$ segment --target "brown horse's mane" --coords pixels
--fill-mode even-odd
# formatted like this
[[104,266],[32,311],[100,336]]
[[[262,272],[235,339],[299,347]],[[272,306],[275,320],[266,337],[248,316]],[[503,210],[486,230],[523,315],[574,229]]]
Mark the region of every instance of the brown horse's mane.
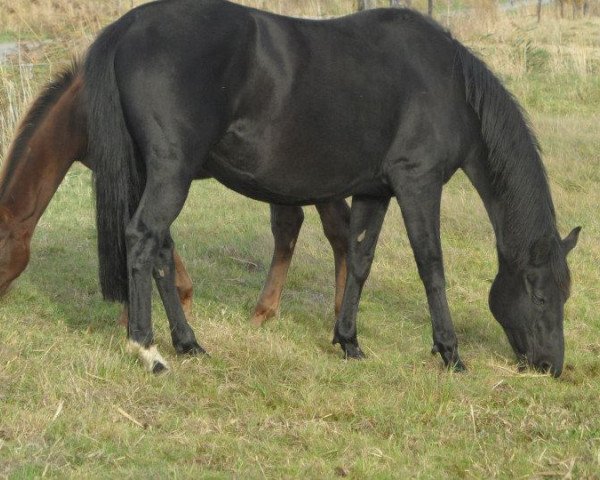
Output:
[[26,149],[29,141],[37,129],[39,125],[50,109],[59,99],[64,92],[71,84],[80,71],[80,66],[78,60],[73,60],[73,62],[56,76],[56,78],[46,85],[33,104],[28,111],[18,128],[16,136],[7,155],[2,173],[0,176],[0,199],[4,196],[5,191],[15,170],[16,165]]

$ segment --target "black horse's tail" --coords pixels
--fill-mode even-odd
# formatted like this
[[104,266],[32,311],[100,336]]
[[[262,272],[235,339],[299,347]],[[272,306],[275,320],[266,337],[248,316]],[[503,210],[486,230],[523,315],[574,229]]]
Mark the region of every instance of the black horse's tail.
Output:
[[96,199],[96,214],[98,241],[99,273],[102,292],[105,299],[124,303],[128,301],[128,285],[125,229],[139,203],[145,182],[143,170],[139,167],[136,158],[134,144],[126,125],[116,78],[114,61],[117,43],[132,22],[132,17],[126,16],[105,29],[91,46],[86,57],[84,67],[84,96],[88,122],[88,152],[87,159],[93,168]]

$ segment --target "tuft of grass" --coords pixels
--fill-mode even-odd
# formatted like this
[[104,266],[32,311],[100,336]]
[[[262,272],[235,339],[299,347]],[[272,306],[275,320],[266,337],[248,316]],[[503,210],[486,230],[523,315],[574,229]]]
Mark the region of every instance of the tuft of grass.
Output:
[[[193,326],[211,358],[177,357],[171,347],[165,314],[157,297],[152,300],[158,346],[174,368],[168,376],[150,377],[124,349],[125,331],[115,324],[120,308],[102,301],[98,292],[94,217],[89,171],[74,165],[41,220],[33,240],[31,264],[0,304],[0,478],[192,477],[197,478],[433,478],[538,478],[547,477],[596,478],[600,469],[600,420],[596,413],[600,380],[600,273],[599,222],[600,142],[597,132],[600,104],[597,70],[600,47],[598,18],[569,21],[544,17],[538,27],[532,17],[495,11],[488,15],[448,17],[453,31],[492,65],[527,108],[542,145],[562,233],[583,224],[580,244],[570,257],[574,287],[566,309],[566,367],[561,379],[516,371],[510,348],[487,308],[487,294],[496,269],[493,233],[481,203],[463,174],[456,175],[445,188],[442,212],[442,235],[450,303],[468,373],[450,374],[428,353],[431,334],[426,301],[397,205],[390,208],[360,307],[359,334],[368,359],[362,362],[342,362],[340,350],[330,344],[333,319],[333,258],[314,209],[308,209],[278,317],[256,331],[247,322],[268,268],[272,245],[267,207],[228,191],[214,181],[196,182],[173,234],[195,284]],[[129,2],[18,0],[0,11],[0,24],[8,37],[51,40],[23,54],[21,62],[37,66],[24,68],[17,57],[0,69],[0,155],[5,155],[17,121],[40,86],[71,56],[83,50],[96,29],[131,6]],[[350,2],[288,0],[263,4],[271,10],[297,14],[338,13],[350,10]]]

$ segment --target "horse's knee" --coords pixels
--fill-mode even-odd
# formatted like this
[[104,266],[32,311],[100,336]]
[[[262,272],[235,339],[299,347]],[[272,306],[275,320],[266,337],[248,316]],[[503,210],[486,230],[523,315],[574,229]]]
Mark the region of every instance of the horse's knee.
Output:
[[172,246],[163,246],[157,253],[154,263],[153,271],[153,275],[156,280],[160,280],[166,277],[170,277],[171,273],[174,269],[172,254]]
[[153,268],[159,252],[159,245],[158,236],[149,231],[145,231],[134,225],[130,225],[126,228],[125,235],[126,241],[128,262],[130,267],[133,271],[145,270]]

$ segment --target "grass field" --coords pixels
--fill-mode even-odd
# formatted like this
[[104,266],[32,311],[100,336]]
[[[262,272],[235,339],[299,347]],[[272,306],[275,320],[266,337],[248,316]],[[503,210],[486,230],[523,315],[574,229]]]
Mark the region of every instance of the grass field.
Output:
[[[487,294],[496,269],[493,232],[478,198],[463,174],[457,174],[444,191],[442,225],[449,300],[468,373],[449,374],[429,352],[431,332],[427,304],[397,206],[390,208],[359,312],[359,335],[368,360],[343,362],[339,348],[331,345],[333,314],[333,258],[314,210],[309,207],[284,295],[280,316],[256,330],[247,322],[267,271],[272,245],[267,207],[233,193],[213,181],[197,182],[174,229],[174,239],[196,285],[192,325],[211,358],[179,358],[171,347],[165,314],[156,295],[153,310],[157,343],[173,369],[168,375],[150,376],[125,350],[125,331],[116,324],[119,307],[103,302],[98,291],[94,217],[89,171],[78,165],[73,167],[40,222],[34,238],[30,266],[0,303],[0,477],[12,478],[509,478],[600,478],[600,213],[600,19],[557,20],[550,8],[539,27],[529,12],[509,15],[493,11],[478,19],[452,18],[451,29],[492,65],[528,110],[542,146],[562,234],[582,224],[580,243],[570,258],[574,290],[566,308],[566,368],[559,381],[531,372],[517,373],[511,349],[487,307]],[[17,119],[36,90],[76,52],[85,48],[96,28],[128,7],[131,2],[56,2],[15,0],[9,9],[0,8],[0,37],[52,40],[26,54],[35,67],[0,66],[0,155],[5,155]],[[314,14],[317,5],[326,13],[350,8],[348,4],[288,1],[281,6]],[[277,11],[282,2],[262,2]]]

